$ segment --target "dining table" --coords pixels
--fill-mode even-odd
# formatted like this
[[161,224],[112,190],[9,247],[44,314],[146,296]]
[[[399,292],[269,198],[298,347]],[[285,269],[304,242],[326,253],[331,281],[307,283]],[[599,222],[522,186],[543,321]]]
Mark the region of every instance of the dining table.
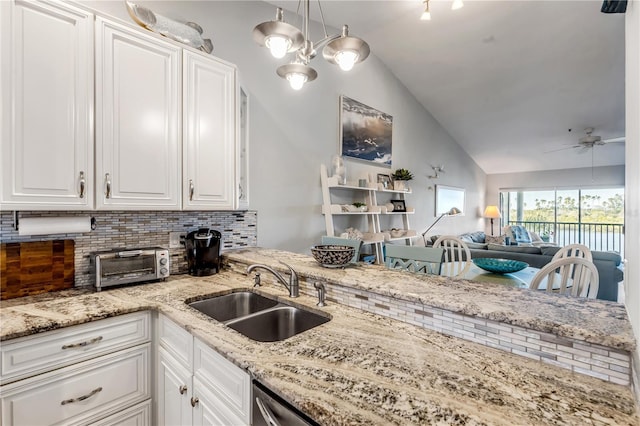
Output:
[[[529,266],[517,272],[505,273],[496,273],[485,270],[472,263],[470,267],[464,275],[456,278],[466,279],[478,282],[483,282],[499,284],[521,288],[529,288],[531,282],[534,277],[541,269]],[[554,279],[554,289],[559,287],[560,275],[556,273],[556,279]],[[546,283],[547,279],[545,277],[537,290],[546,290]],[[448,276],[445,272],[451,269],[444,266],[448,263],[442,263],[442,271],[441,275]],[[567,287],[572,286],[568,283]],[[457,270],[453,268],[455,272]]]

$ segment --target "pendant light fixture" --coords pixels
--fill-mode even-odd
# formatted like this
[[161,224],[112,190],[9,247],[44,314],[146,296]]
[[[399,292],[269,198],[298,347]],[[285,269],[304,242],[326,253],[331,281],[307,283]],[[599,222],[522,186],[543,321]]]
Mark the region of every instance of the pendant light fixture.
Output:
[[[424,8],[424,10],[420,17],[420,20],[429,21],[431,20],[431,15],[429,7],[429,0],[423,0]],[[463,0],[454,0],[451,7],[451,10],[457,10],[463,7],[464,5]]]
[[424,0],[423,2],[425,6],[425,8],[420,18],[420,20],[431,20],[431,16],[429,8],[429,0]]
[[323,56],[328,62],[338,65],[343,71],[350,71],[354,65],[365,60],[371,51],[368,45],[364,40],[357,37],[350,36],[348,26],[344,25],[340,34],[328,35],[326,29],[320,1],[318,0],[319,9],[324,32],[324,38],[314,44],[309,38],[309,6],[310,0],[301,0],[304,4],[302,31],[284,21],[282,8],[277,8],[275,20],[261,23],[253,29],[253,39],[260,45],[270,49],[272,56],[282,58],[291,53],[296,53],[291,63],[277,67],[277,74],[284,79],[288,80],[291,87],[295,90],[299,90],[308,82],[315,80],[318,74],[309,64],[316,55],[316,48],[324,45]]

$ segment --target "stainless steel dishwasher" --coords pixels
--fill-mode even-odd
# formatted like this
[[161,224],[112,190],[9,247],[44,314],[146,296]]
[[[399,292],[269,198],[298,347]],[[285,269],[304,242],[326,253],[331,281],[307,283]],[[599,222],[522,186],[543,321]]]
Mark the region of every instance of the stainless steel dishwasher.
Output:
[[260,383],[253,379],[253,399],[252,422],[252,426],[320,426],[319,424],[297,409]]

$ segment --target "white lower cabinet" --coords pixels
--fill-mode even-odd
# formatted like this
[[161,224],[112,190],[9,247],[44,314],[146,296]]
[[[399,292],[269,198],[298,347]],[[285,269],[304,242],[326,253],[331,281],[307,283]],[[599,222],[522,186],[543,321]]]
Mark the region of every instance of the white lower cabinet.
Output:
[[[0,388],[1,424],[5,426],[34,425],[86,425],[90,424],[109,425],[151,425],[149,402],[151,395],[151,348],[149,324],[149,313],[143,312],[81,325],[6,342],[1,348],[3,364],[21,366],[18,370],[3,369],[2,384]],[[60,352],[45,350],[49,368],[44,370],[37,354],[48,348],[60,347]],[[33,354],[32,371],[21,367],[30,364],[29,354]],[[68,350],[88,352],[69,355]],[[24,361],[11,364],[7,360]],[[146,330],[141,330],[141,325],[146,326]]]
[[186,368],[174,358],[164,349],[161,346],[158,350],[157,378],[156,387],[157,385],[156,398],[159,424],[170,425],[191,425],[193,421],[193,411],[190,396],[193,392],[193,385],[192,372]]
[[91,424],[91,426],[140,426],[151,425],[152,405],[150,399],[144,402],[131,407],[99,421]]
[[[157,410],[156,425],[208,425],[233,426],[250,424],[250,377],[246,372],[229,361],[162,315],[160,314],[158,332],[159,344],[155,395]],[[192,359],[183,358],[183,354],[192,354]]]

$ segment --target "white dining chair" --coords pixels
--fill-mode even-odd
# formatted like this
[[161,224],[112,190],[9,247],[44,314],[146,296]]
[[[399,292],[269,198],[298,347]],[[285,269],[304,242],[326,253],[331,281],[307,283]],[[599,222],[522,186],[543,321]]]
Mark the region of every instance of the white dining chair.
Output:
[[593,261],[593,257],[591,251],[587,246],[580,244],[571,244],[562,247],[556,252],[552,259],[552,261],[562,258],[572,257],[576,257],[583,258],[591,262]]
[[413,246],[406,246],[387,244],[385,246],[385,266],[390,269],[401,269],[420,274],[429,274],[440,275],[440,268],[443,258],[444,249],[440,248]]
[[469,270],[472,264],[470,251],[466,243],[459,238],[454,236],[443,235],[436,240],[433,245],[434,248],[442,248],[444,251],[444,262],[441,268],[441,275],[452,277],[460,277],[465,275]]
[[532,280],[529,288],[537,291],[542,283],[546,285],[545,291],[564,294],[576,297],[596,298],[599,286],[599,275],[596,267],[592,262],[580,257],[565,257],[553,261],[546,265],[538,271]]

